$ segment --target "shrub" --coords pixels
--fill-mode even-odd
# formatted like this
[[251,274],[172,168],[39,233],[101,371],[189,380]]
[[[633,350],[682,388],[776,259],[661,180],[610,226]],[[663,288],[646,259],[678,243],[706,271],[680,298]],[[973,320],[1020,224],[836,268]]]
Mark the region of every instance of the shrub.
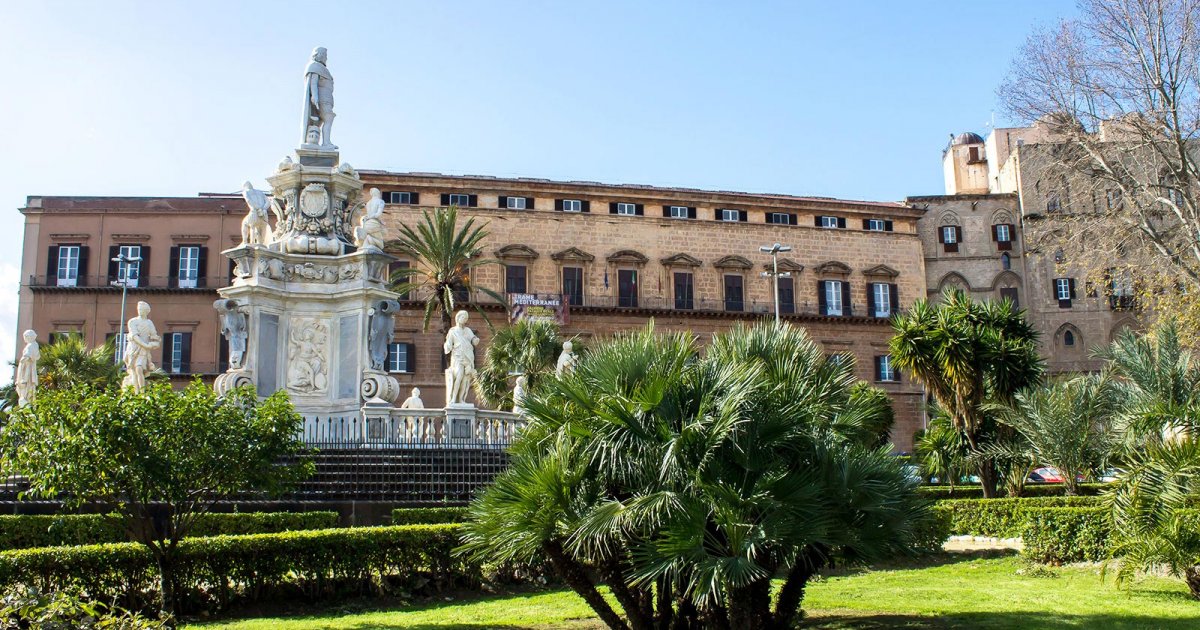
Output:
[[1053,507],[1087,507],[1098,506],[1102,500],[1098,497],[1031,497],[1012,499],[959,499],[938,501],[934,506],[934,511],[943,514],[948,521],[949,533],[957,535],[974,535],[1004,537],[1021,536],[1028,523],[1030,514],[1042,508]]
[[394,509],[391,514],[392,525],[459,523],[464,522],[467,518],[467,507],[433,507],[431,508],[404,508]]
[[25,587],[6,592],[0,600],[0,628],[36,628],[45,630],[75,628],[104,628],[110,630],[154,630],[167,627],[164,622],[145,618],[138,614],[116,608],[110,608],[100,603],[90,602],[78,595],[61,592],[53,593],[41,593]]
[[[186,539],[180,543],[178,579],[181,602],[186,610],[213,610],[238,602],[255,601],[267,596],[293,594],[311,598],[348,591],[362,594],[400,582],[414,588],[429,583],[436,588],[456,582],[473,580],[476,573],[451,555],[458,542],[458,525],[416,525],[404,526],[328,529],[252,535]],[[81,590],[97,601],[116,601],[131,609],[144,609],[155,601],[157,574],[152,556],[143,546],[132,542],[71,547],[54,547],[0,552],[0,589],[25,585],[41,590]]]
[[913,528],[915,532],[914,539],[914,547],[918,552],[931,553],[941,551],[943,545],[952,533],[950,512],[938,509],[936,504],[929,509],[924,517],[914,523]]
[[[0,515],[0,550],[40,547],[86,545],[125,542],[130,539],[119,522],[97,514],[67,514],[63,515]],[[212,513],[200,515],[190,533],[192,537],[265,533],[300,530],[333,528],[337,525],[338,513],[330,512],[274,513],[265,512],[243,513]]]
[[1112,528],[1111,511],[1106,507],[1052,507],[1030,511],[1027,525],[1023,533],[1024,549],[1022,553],[1027,557],[1038,562],[1056,564],[1079,561],[1100,561],[1109,558],[1109,540]]

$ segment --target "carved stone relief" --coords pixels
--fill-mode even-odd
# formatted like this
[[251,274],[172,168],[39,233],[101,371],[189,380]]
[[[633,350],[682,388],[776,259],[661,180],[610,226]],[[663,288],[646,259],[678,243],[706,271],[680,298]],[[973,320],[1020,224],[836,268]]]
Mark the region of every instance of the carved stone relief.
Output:
[[328,368],[329,362],[329,332],[327,324],[319,318],[292,317],[290,321],[290,331],[288,341],[287,390],[300,394],[319,394],[327,391],[329,382]]

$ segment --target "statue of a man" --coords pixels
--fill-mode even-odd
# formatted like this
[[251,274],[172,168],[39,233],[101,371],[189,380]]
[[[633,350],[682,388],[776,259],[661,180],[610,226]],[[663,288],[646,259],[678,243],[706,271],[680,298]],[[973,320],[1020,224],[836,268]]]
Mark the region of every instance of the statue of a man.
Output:
[[[334,80],[326,65],[327,59],[327,52],[325,48],[319,47],[312,52],[312,60],[305,72],[305,109],[302,139],[302,148],[309,149],[336,150],[330,139],[331,126],[334,118]],[[309,132],[311,127],[317,127],[319,131],[319,145]]]
[[570,341],[565,341],[563,345],[562,351],[557,361],[556,370],[556,375],[560,377],[572,370],[576,361],[576,355],[572,352],[574,344]]
[[272,232],[268,217],[268,211],[272,206],[266,194],[262,191],[254,188],[251,182],[247,181],[243,185],[243,197],[248,207],[248,212],[241,225],[242,245],[267,244],[272,240]]
[[527,376],[521,375],[516,378],[513,394],[513,412],[517,414],[524,414],[523,404],[526,396],[527,382]]
[[214,306],[219,312],[221,324],[220,331],[227,341],[229,353],[229,368],[234,369],[239,369],[243,367],[243,362],[247,344],[248,334],[247,317],[240,309],[236,300],[228,299],[221,299],[214,302]]
[[450,356],[449,366],[445,372],[446,388],[446,405],[467,404],[466,400],[475,371],[474,360],[474,348],[480,340],[466,324],[469,316],[467,312],[461,310],[456,313],[454,326],[448,331],[444,345],[444,352]]
[[130,319],[127,325],[125,349],[123,358],[126,374],[122,382],[122,387],[131,387],[139,393],[145,388],[145,374],[157,369],[152,360],[152,351],[160,347],[161,340],[152,321],[149,319],[150,305],[144,301],[138,301],[137,306],[138,316]]
[[383,371],[387,360],[388,346],[394,338],[394,322],[395,314],[399,308],[399,302],[392,300],[383,300],[369,310],[368,353],[372,370]]
[[382,218],[385,206],[381,191],[377,188],[370,188],[370,200],[366,205],[366,211],[358,226],[355,230],[356,244],[360,249],[372,248],[383,251],[386,233]]
[[411,391],[411,395],[401,404],[401,409],[425,409],[425,405],[420,397],[420,389],[415,387]]
[[26,344],[19,360],[14,381],[14,385],[18,395],[19,406],[25,406],[34,401],[38,382],[37,364],[40,357],[40,347],[37,341],[36,331],[26,330],[23,334],[23,338]]

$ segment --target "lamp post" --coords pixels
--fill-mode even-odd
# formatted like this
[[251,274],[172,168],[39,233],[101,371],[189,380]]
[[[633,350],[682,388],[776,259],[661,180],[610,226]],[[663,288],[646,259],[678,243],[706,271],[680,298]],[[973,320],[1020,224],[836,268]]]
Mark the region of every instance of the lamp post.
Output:
[[126,325],[125,320],[127,291],[129,279],[128,275],[128,264],[141,261],[141,257],[130,257],[122,253],[110,260],[118,263],[118,279],[109,284],[115,286],[119,284],[122,288],[122,294],[117,336],[118,346],[114,353],[114,360],[117,365],[121,365],[122,356],[126,341],[124,336],[128,333],[123,329]]
[[790,277],[791,275],[788,271],[781,275],[778,270],[778,254],[785,252],[793,251],[791,246],[783,245],[777,242],[769,246],[761,246],[760,251],[772,255],[772,272],[762,272],[763,277],[772,277],[774,286],[774,308],[776,325],[780,323],[779,289],[778,280],[781,277]]

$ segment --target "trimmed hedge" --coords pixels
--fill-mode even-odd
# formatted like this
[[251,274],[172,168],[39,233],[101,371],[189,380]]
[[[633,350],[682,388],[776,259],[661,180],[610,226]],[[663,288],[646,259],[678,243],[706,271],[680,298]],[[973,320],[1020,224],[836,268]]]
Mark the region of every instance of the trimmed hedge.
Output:
[[1008,499],[958,499],[937,501],[932,509],[942,514],[948,521],[949,532],[953,535],[967,535],[990,536],[1005,538],[1021,536],[1029,521],[1031,514],[1043,508],[1056,507],[1091,507],[1100,505],[1101,497],[1078,496],[1074,497],[1036,497]]
[[[120,525],[97,514],[69,514],[65,515],[0,515],[0,550],[126,542],[130,539]],[[191,536],[239,535],[328,528],[337,527],[338,513],[329,511],[293,513],[275,512],[228,513],[211,513],[200,516],[193,527]]]
[[1112,528],[1111,513],[1107,507],[1056,507],[1035,510],[1029,513],[1027,526],[1022,535],[1024,544],[1023,555],[1038,562],[1057,564],[1080,561],[1100,561],[1109,558],[1109,540]]
[[[945,499],[982,499],[982,488],[977,485],[961,485],[952,487],[945,485],[923,485],[918,488],[918,492],[927,498],[938,500]],[[1021,498],[1064,496],[1064,489],[1062,484],[1029,484],[1024,487],[1024,493]],[[1079,492],[1081,496],[1096,496],[1111,484],[1090,482],[1079,484]]]
[[467,520],[468,507],[433,507],[429,508],[399,508],[391,511],[391,521],[393,525],[461,523]]
[[[457,582],[474,580],[479,572],[451,554],[458,543],[458,525],[417,525],[385,527],[345,528],[236,536],[186,539],[179,544],[178,593],[185,610],[214,610],[235,603],[289,595],[312,598],[334,593],[355,592],[362,595],[400,581],[412,589],[431,583],[436,589]],[[0,590],[24,585],[47,591],[81,589],[95,601],[116,601],[130,609],[145,609],[156,600],[157,571],[149,551],[136,542],[95,545],[0,551]]]

